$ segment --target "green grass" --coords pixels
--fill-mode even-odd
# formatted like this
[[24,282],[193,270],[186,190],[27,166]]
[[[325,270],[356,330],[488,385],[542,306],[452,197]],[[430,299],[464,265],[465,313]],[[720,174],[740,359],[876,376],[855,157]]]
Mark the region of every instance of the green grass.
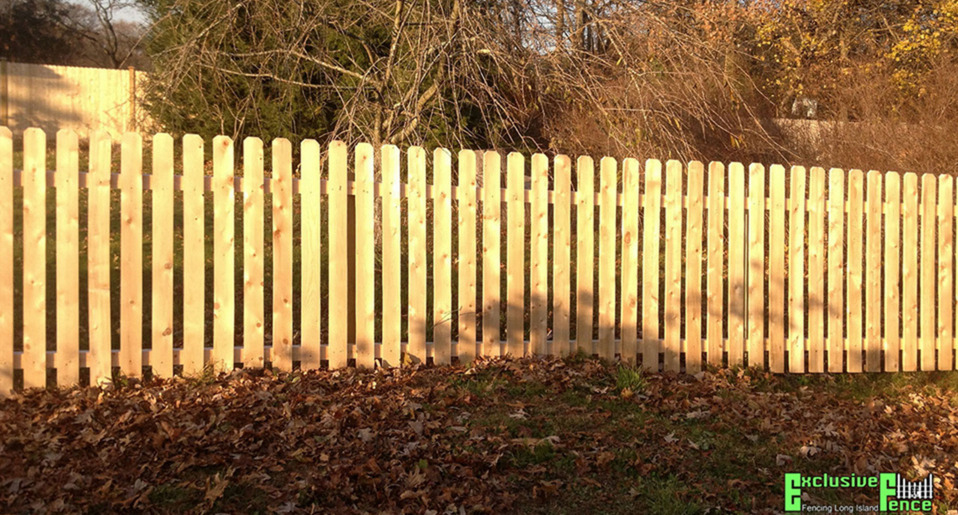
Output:
[[616,388],[621,391],[628,390],[633,393],[641,392],[646,388],[647,384],[645,379],[642,375],[641,369],[628,365],[620,364],[617,368],[616,379]]
[[[812,388],[821,389],[845,399],[863,401],[880,396],[891,396],[898,400],[912,390],[958,392],[958,375],[951,372],[931,371],[918,373],[914,372],[845,374],[818,374],[786,375],[774,378],[774,383],[770,379],[773,375],[763,372],[759,372],[763,379],[753,382],[758,390],[766,389],[766,385],[774,384],[774,388],[791,392],[797,391],[802,388]],[[958,406],[958,397],[950,396],[953,402]]]
[[196,490],[180,486],[174,482],[162,484],[153,489],[149,495],[149,501],[161,510],[180,511],[184,511],[196,506],[202,500],[202,493]]
[[[509,374],[476,374],[475,381],[458,385],[471,392],[481,392],[497,406],[523,404],[526,417],[512,419],[507,411],[496,409],[484,412],[472,420],[477,425],[529,443],[508,453],[505,465],[512,468],[545,467],[556,480],[575,482],[581,471],[576,471],[574,455],[545,437],[558,434],[558,443],[570,435],[600,433],[620,443],[605,468],[595,469],[585,475],[590,483],[566,487],[558,498],[531,498],[521,509],[536,513],[704,513],[707,504],[700,501],[707,491],[720,492],[729,504],[747,512],[754,497],[728,485],[729,479],[753,483],[762,471],[780,471],[779,456],[795,454],[790,436],[715,419],[714,415],[699,420],[644,407],[640,402],[594,394],[594,390],[613,386],[618,393],[627,389],[639,393],[656,389],[640,370],[620,364],[611,366],[609,376],[592,378],[587,384],[542,393],[543,383],[522,381]],[[754,394],[795,394],[812,391],[823,398],[862,403],[872,399],[898,400],[915,390],[951,398],[958,392],[958,373],[922,373],[918,374],[876,374],[825,376],[772,376],[751,378],[748,389],[734,388],[715,392],[733,404],[753,402]],[[687,472],[676,474],[647,473],[638,465],[648,453],[649,427],[687,445],[696,456],[678,458],[674,467]],[[823,455],[812,462],[790,461],[794,469],[806,473],[836,472],[843,464]],[[838,504],[854,504],[856,499],[843,491],[814,491],[817,499]],[[571,357],[569,363],[582,363],[582,357]],[[604,485],[601,490],[591,485],[591,481]],[[669,395],[683,397],[681,390]]]

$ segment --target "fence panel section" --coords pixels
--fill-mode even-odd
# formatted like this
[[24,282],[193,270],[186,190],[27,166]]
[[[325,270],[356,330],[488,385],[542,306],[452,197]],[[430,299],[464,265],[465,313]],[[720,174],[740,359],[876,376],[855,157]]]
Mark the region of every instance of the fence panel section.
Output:
[[[208,148],[198,136],[155,135],[148,145],[133,133],[114,140],[105,132],[94,133],[86,153],[74,133],[62,130],[49,150],[45,133],[35,128],[18,137],[0,128],[0,390],[108,381],[116,374],[168,376],[271,364],[280,370],[468,362],[482,356],[583,353],[642,365],[645,369],[695,373],[707,364],[767,367],[774,373],[948,370],[955,368],[955,195],[953,178],[890,173],[739,165],[670,162],[604,159],[579,158],[574,171],[569,157],[507,155],[505,175],[499,153],[435,151],[430,161],[422,148],[373,147],[304,141],[297,159],[288,140],[272,141],[270,178],[263,175],[263,143],[254,137],[243,142],[242,168],[234,167],[234,142],[217,136]],[[17,266],[24,281],[19,291],[10,286]],[[242,226],[242,244],[236,246],[234,228]],[[143,159],[152,159],[152,173],[143,173]],[[263,309],[267,291],[273,304]],[[14,309],[24,315],[14,324]]]

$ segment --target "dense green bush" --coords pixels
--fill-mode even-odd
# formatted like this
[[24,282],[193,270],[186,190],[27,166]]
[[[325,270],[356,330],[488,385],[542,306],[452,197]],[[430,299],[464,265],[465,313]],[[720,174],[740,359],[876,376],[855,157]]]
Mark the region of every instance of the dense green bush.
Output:
[[488,50],[495,47],[482,11],[455,1],[417,2],[318,0],[248,0],[229,2],[214,0],[157,0],[150,6],[154,22],[147,45],[155,69],[147,107],[159,125],[170,132],[243,136],[364,140],[375,144],[436,144],[489,147],[517,135],[502,85],[513,78]]

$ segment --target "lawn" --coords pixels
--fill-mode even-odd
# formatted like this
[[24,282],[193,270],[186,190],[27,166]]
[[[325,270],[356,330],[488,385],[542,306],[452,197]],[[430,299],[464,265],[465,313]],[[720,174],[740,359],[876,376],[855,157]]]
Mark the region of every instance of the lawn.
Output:
[[[301,512],[516,513],[665,513],[780,512],[784,506],[784,473],[864,475],[898,471],[915,480],[932,471],[936,475],[935,510],[943,514],[958,507],[955,485],[958,450],[958,373],[776,376],[752,370],[713,370],[697,375],[647,374],[612,363],[574,356],[561,359],[488,360],[470,367],[413,368],[371,372],[352,369],[289,374],[238,370],[231,375],[146,382],[120,380],[108,391],[86,388],[29,392],[0,405],[0,511],[114,512],[119,511]],[[806,489],[806,504],[878,504],[876,490]]]

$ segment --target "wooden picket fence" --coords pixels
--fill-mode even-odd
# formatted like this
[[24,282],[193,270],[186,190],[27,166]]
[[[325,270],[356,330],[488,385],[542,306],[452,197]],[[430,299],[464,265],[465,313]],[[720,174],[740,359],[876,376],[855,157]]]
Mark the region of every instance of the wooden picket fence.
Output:
[[[114,174],[111,136],[101,131],[90,135],[88,171],[80,172],[78,135],[66,130],[56,134],[55,171],[47,171],[46,135],[36,128],[24,132],[22,158],[14,162],[14,138],[10,130],[0,127],[0,389],[76,384],[86,368],[92,383],[111,378],[115,366],[126,376],[195,374],[210,366],[222,370],[269,365],[277,369],[394,366],[414,362],[466,363],[480,356],[584,353],[636,363],[654,370],[697,372],[704,366],[760,366],[777,373],[952,370],[955,364],[955,199],[953,177],[831,169],[713,163],[601,159],[597,172],[592,158],[556,156],[510,154],[504,159],[496,152],[459,151],[454,186],[452,153],[438,148],[429,161],[423,148],[409,147],[403,160],[397,147],[348,146],[303,140],[296,163],[289,140],[272,141],[270,177],[264,177],[264,144],[256,138],[243,141],[242,176],[238,175],[233,140],[214,137],[209,165],[201,137],[184,136],[177,161],[172,136],[157,133],[151,140],[152,174],[143,174],[143,142],[137,133],[122,136],[118,172]],[[212,240],[212,291],[207,286],[206,242]],[[144,194],[148,191],[151,220],[144,245]],[[22,273],[22,293],[15,295],[15,255]],[[55,268],[46,254],[53,223]],[[144,248],[149,246],[150,266],[144,272]],[[22,303],[22,320],[15,320],[15,303]],[[174,263],[183,271],[174,287]],[[295,283],[294,257],[302,264]],[[240,255],[242,284],[236,282]],[[241,220],[241,242],[234,234]]]
[[145,91],[142,86],[149,77],[147,72],[130,69],[97,68],[8,62],[0,57],[0,124],[19,132],[31,127],[40,127],[52,132],[62,128],[83,131],[103,129],[118,137],[128,131],[142,131],[153,125],[148,112],[141,107]]

